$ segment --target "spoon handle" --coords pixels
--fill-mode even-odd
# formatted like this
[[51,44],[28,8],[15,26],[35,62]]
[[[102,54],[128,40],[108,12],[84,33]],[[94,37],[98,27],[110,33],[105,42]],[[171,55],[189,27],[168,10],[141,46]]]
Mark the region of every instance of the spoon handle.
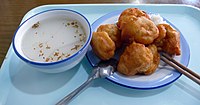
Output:
[[67,105],[72,99],[73,98],[79,93],[87,86],[92,82],[93,78],[91,76],[89,79],[76,89],[68,95],[66,96],[55,105]]
[[68,95],[66,96],[57,103],[54,105],[67,105],[72,99],[73,98],[79,93],[86,87],[95,79],[98,78],[98,72],[96,72],[100,69],[98,68],[100,67],[96,68],[92,71],[94,71],[90,76],[87,81],[83,83],[83,84],[73,91]]

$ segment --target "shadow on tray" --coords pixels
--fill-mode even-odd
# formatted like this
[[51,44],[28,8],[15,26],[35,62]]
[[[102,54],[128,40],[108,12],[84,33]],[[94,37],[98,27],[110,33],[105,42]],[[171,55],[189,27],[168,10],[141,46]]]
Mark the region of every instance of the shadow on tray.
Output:
[[[9,69],[9,73],[11,80],[12,85],[21,91],[26,93],[33,94],[43,94],[51,92],[56,90],[60,88],[66,84],[76,73],[80,66],[80,64],[79,64],[73,68],[71,68],[76,70],[69,70],[65,72],[55,74],[47,73],[43,73],[33,69],[37,69],[38,68],[34,68],[29,65],[25,64],[24,62],[19,59],[15,57],[15,58],[19,60],[15,60],[15,59],[10,62]],[[14,54],[13,56],[15,56]]]

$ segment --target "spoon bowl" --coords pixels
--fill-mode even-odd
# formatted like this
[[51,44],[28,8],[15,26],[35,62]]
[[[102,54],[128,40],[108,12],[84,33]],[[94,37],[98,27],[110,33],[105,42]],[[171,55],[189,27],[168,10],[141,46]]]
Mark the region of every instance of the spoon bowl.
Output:
[[100,79],[101,78],[104,78],[109,76],[113,74],[116,70],[117,64],[117,60],[115,59],[111,59],[106,61],[101,61],[99,62],[97,68],[98,66],[100,70],[98,70],[99,74]]
[[98,78],[105,78],[110,76],[116,71],[117,61],[116,59],[109,59],[111,60],[104,61],[100,61],[98,64],[93,70],[90,76],[89,77],[86,82],[85,82],[80,86],[68,95],[66,96],[57,103],[56,105],[66,105],[79,93],[86,87],[94,80]]

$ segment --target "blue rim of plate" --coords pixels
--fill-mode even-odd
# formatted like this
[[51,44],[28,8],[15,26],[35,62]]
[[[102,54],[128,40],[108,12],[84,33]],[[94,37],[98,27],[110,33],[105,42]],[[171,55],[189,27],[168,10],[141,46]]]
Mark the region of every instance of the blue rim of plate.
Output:
[[[106,79],[112,82],[122,86],[134,89],[144,89],[144,90],[160,88],[168,85],[176,81],[182,74],[179,72],[175,70],[176,71],[172,71],[170,75],[172,75],[172,76],[162,81],[161,80],[157,81],[153,81],[156,83],[151,83],[153,84],[147,82],[147,84],[145,84],[137,82],[131,82],[127,80],[123,80],[120,75],[119,75],[116,73],[114,73],[114,75],[110,77],[107,77]],[[188,66],[190,57],[190,51],[189,46],[187,42],[182,34],[174,25],[164,18],[163,19],[178,31],[180,32],[180,38],[181,50],[182,52],[181,57],[179,62],[184,65],[187,66]],[[95,31],[98,27],[102,23],[108,19],[110,18],[119,16],[123,10],[118,10],[109,13],[101,17],[95,21],[92,25],[92,30]],[[86,56],[88,60],[91,65],[91,66],[95,67],[98,61],[100,61],[101,60],[92,52],[91,45],[90,47],[86,55]],[[91,54],[94,54],[94,55],[91,56]],[[141,85],[136,85],[136,84],[140,84]],[[168,76],[167,74],[166,76]]]

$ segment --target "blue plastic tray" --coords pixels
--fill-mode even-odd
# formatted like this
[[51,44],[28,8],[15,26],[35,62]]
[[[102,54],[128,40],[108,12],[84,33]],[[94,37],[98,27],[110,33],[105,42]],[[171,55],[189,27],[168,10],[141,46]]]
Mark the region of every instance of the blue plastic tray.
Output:
[[[58,74],[50,74],[39,72],[35,70],[36,68],[31,67],[23,62],[15,55],[13,51],[12,46],[10,46],[9,50],[0,70],[0,105],[54,105],[57,101],[76,88],[85,81],[90,73],[92,68],[88,61],[85,57],[80,64],[75,67],[71,70]],[[139,90],[126,88],[113,83],[105,79],[101,79],[94,81],[92,85],[73,100],[70,105],[134,105],[200,105],[200,87],[195,83],[183,75],[175,82],[170,85],[161,88],[150,90]],[[48,9],[65,8],[72,9],[77,11],[85,15],[89,20],[91,24],[97,19],[102,16],[112,11],[125,9],[129,7],[136,7],[144,10],[148,12],[157,13],[161,14],[165,18],[175,25],[181,32],[185,38],[189,45],[190,49],[190,62],[188,66],[191,69],[200,74],[200,64],[199,66],[200,58],[199,54],[200,50],[199,48],[200,44],[199,42],[200,36],[200,10],[194,7],[189,6],[185,5],[166,5],[161,4],[157,5],[152,4],[150,5],[119,4],[86,4],[78,5],[72,4],[70,5],[67,4],[63,5],[47,5],[35,8],[28,12],[24,17],[22,21],[33,15],[37,13]]]

